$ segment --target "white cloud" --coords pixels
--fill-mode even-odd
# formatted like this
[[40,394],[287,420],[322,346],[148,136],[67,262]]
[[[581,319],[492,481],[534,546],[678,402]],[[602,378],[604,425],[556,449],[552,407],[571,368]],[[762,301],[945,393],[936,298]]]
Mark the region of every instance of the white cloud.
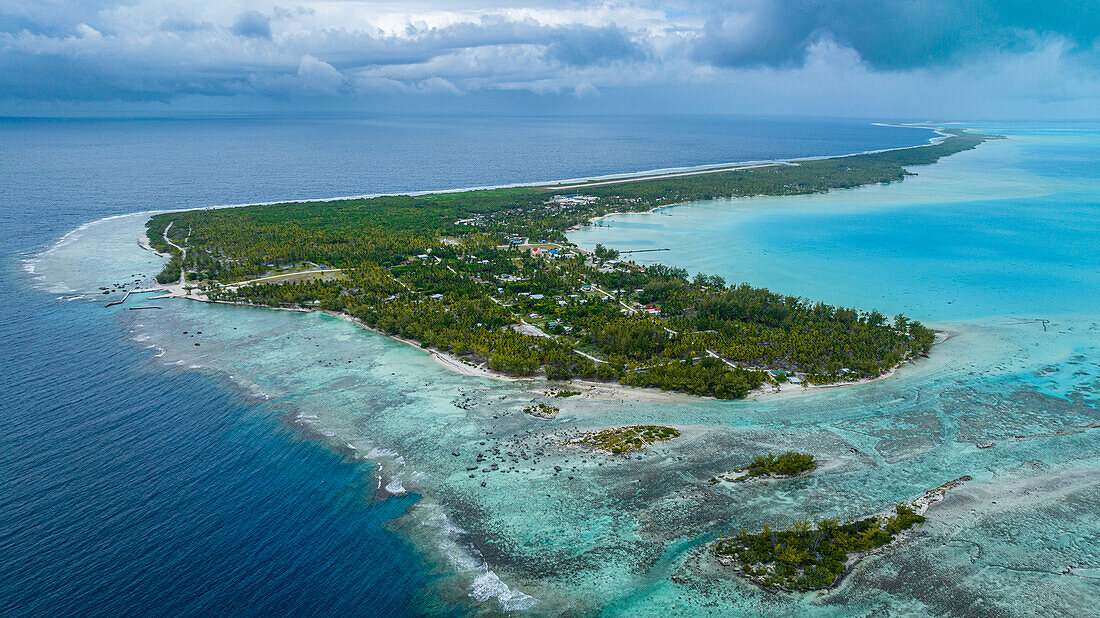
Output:
[[297,72],[297,76],[301,81],[304,88],[310,91],[327,94],[337,94],[347,86],[347,78],[337,70],[333,66],[310,55],[305,55],[300,59]]

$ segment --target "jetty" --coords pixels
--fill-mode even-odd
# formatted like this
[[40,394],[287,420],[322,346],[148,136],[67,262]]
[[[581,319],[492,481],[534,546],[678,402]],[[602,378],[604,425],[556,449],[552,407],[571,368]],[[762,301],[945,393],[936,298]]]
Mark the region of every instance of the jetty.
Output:
[[619,251],[618,254],[627,254],[647,252],[651,252],[670,251],[670,248],[655,248],[653,249],[629,250]]
[[105,307],[109,307],[122,304],[126,301],[131,294],[153,292],[169,292],[164,288],[136,288],[127,291],[123,297],[119,300],[109,302],[104,305]]

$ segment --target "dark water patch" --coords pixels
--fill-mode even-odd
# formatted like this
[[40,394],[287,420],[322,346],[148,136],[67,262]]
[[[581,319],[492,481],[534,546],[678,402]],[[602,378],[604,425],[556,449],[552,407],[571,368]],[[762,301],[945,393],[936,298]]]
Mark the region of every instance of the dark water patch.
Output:
[[54,303],[51,297],[29,293],[0,316],[0,334],[6,349],[0,360],[0,392],[5,393],[0,441],[0,556],[0,612],[7,615],[82,614],[241,615],[343,613],[354,615],[405,612],[410,595],[424,582],[419,559],[404,541],[380,530],[385,521],[403,514],[415,497],[372,503],[370,465],[349,465],[337,454],[296,434],[277,420],[277,411],[241,397],[215,378],[156,367],[148,354],[124,343],[125,332],[93,302]]

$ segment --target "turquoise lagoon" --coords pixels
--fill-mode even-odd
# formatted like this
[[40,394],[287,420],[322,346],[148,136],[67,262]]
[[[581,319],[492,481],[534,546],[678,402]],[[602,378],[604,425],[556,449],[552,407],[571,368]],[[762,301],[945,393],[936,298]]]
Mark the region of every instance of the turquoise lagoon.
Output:
[[[669,248],[659,260],[812,299],[910,315],[952,335],[930,357],[874,383],[733,402],[674,397],[557,400],[563,411],[554,421],[530,418],[521,409],[541,397],[541,382],[503,382],[452,374],[421,351],[326,315],[142,299],[102,310],[127,328],[135,345],[149,349],[149,361],[207,373],[244,392],[351,458],[378,464],[377,497],[414,492],[420,500],[391,526],[413,541],[439,572],[417,603],[427,613],[461,605],[476,612],[643,615],[661,612],[760,615],[1077,615],[1100,598],[1100,446],[1097,437],[1100,387],[1100,130],[1095,126],[975,126],[1007,137],[923,168],[902,183],[802,197],[741,199],[683,205],[647,215],[616,215],[571,236],[584,247],[599,242],[618,249]],[[974,478],[938,505],[915,537],[860,564],[834,592],[795,596],[767,594],[716,567],[702,549],[716,536],[804,517],[856,517],[876,512],[964,474]],[[90,297],[102,285],[149,277],[161,261],[138,247],[145,215],[130,215],[87,224],[32,262],[36,277],[56,294]],[[642,422],[677,425],[685,435],[631,459],[599,456],[560,446],[563,440],[583,429]],[[826,462],[821,472],[806,478],[733,488],[706,482],[767,450],[807,450]],[[479,452],[500,465],[497,471],[470,470]],[[156,304],[161,310],[130,311],[127,307]]]

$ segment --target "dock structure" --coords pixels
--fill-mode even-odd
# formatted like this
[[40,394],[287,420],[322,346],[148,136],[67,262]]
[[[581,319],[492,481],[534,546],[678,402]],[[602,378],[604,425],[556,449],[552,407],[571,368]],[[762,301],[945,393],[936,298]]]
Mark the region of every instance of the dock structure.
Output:
[[134,288],[136,289],[127,290],[124,296],[119,300],[109,302],[104,305],[105,307],[109,307],[121,304],[125,302],[131,294],[162,291],[167,293],[167,290],[163,288]]
[[652,249],[628,250],[619,251],[619,255],[625,254],[640,253],[645,252],[649,252],[670,251],[670,248],[656,248]]
[[128,298],[131,293],[133,293],[133,290],[128,290],[125,294],[120,300],[108,302],[103,306],[108,307],[121,304],[125,302]]

